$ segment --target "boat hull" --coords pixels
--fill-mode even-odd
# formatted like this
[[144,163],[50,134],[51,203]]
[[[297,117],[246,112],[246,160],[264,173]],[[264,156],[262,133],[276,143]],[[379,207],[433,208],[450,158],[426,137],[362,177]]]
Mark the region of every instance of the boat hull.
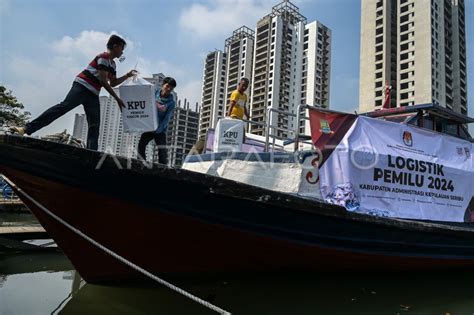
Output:
[[49,150],[42,149],[41,143],[30,143],[20,140],[5,143],[0,141],[0,171],[14,183],[14,189],[62,249],[85,280],[94,283],[138,279],[143,278],[139,272],[97,246],[91,239],[131,263],[157,275],[187,276],[222,273],[294,271],[430,270],[474,266],[474,237],[470,227],[372,217],[348,213],[344,209],[289,195],[274,192],[218,178],[156,165],[151,169],[138,169],[135,160],[130,169],[118,169],[114,160],[96,167],[101,158],[100,153],[58,145],[49,145]]

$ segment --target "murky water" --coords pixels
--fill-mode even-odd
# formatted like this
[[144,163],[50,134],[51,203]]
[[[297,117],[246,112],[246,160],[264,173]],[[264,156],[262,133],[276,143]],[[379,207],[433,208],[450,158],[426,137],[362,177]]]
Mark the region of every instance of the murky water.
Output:
[[[253,275],[204,280],[182,280],[172,283],[234,314],[379,314],[474,315],[474,272],[458,273],[388,273],[357,274],[351,273]],[[83,281],[63,254],[55,252],[25,253],[27,252],[9,253],[0,253],[0,314],[200,314],[212,314],[215,313],[158,284],[111,286],[101,286],[88,284]],[[5,219],[0,214],[0,221]]]

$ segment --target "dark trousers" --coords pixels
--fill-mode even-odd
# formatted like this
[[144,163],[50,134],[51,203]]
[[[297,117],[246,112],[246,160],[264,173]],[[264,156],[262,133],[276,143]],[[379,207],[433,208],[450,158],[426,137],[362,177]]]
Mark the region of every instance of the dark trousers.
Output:
[[151,140],[154,140],[158,148],[158,155],[160,164],[168,164],[167,152],[166,145],[166,133],[145,132],[141,136],[138,146],[138,158],[145,159],[146,161],[146,147]]
[[88,124],[87,149],[97,150],[98,146],[99,131],[100,125],[100,107],[99,96],[95,94],[82,85],[76,82],[74,82],[69,92],[64,100],[60,103],[50,108],[44,112],[37,118],[26,125],[26,133],[29,135],[46,126],[58,118],[62,116],[79,105],[82,104],[84,108]]

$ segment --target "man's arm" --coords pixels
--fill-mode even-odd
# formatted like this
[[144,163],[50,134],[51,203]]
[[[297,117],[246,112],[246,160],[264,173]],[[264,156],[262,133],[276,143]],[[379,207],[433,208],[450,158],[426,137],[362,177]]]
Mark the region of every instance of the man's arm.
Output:
[[236,102],[235,100],[231,100],[230,102],[230,106],[229,111],[227,116],[229,116],[230,118],[234,105],[235,107]]
[[115,78],[117,77],[113,74],[109,74],[110,86],[113,87],[114,87],[121,84],[122,83],[127,79],[133,76],[136,72],[135,70],[130,70],[130,71],[121,77],[119,78]]
[[111,96],[116,100],[120,109],[125,108],[125,104],[124,103],[118,96],[113,89],[109,83],[108,78],[108,72],[104,70],[99,70],[99,78],[100,82],[102,85]]

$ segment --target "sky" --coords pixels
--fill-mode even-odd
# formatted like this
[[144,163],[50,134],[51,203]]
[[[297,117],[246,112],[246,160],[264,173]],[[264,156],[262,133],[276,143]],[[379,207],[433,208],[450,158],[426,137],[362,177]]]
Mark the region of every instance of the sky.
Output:
[[[179,99],[185,98],[193,104],[200,101],[204,59],[207,53],[216,49],[224,50],[224,41],[237,28],[244,25],[254,29],[258,20],[269,13],[278,0],[166,0],[102,0],[98,1],[82,0],[0,0],[0,84],[9,88],[34,118],[50,107],[63,100],[70,88],[75,76],[99,53],[104,51],[107,38],[113,33],[123,36],[128,44],[125,51],[126,61],[117,64],[117,74],[122,75],[136,66],[142,77],[161,72],[176,79],[178,84],[176,89]],[[293,0],[308,21],[318,20],[332,30],[332,51],[330,109],[351,112],[358,109],[359,82],[360,0]],[[468,73],[468,99],[470,116],[474,116],[474,62],[474,0],[466,0],[466,17]],[[39,131],[40,136],[68,129],[72,133],[74,114],[84,112],[81,106]]]

